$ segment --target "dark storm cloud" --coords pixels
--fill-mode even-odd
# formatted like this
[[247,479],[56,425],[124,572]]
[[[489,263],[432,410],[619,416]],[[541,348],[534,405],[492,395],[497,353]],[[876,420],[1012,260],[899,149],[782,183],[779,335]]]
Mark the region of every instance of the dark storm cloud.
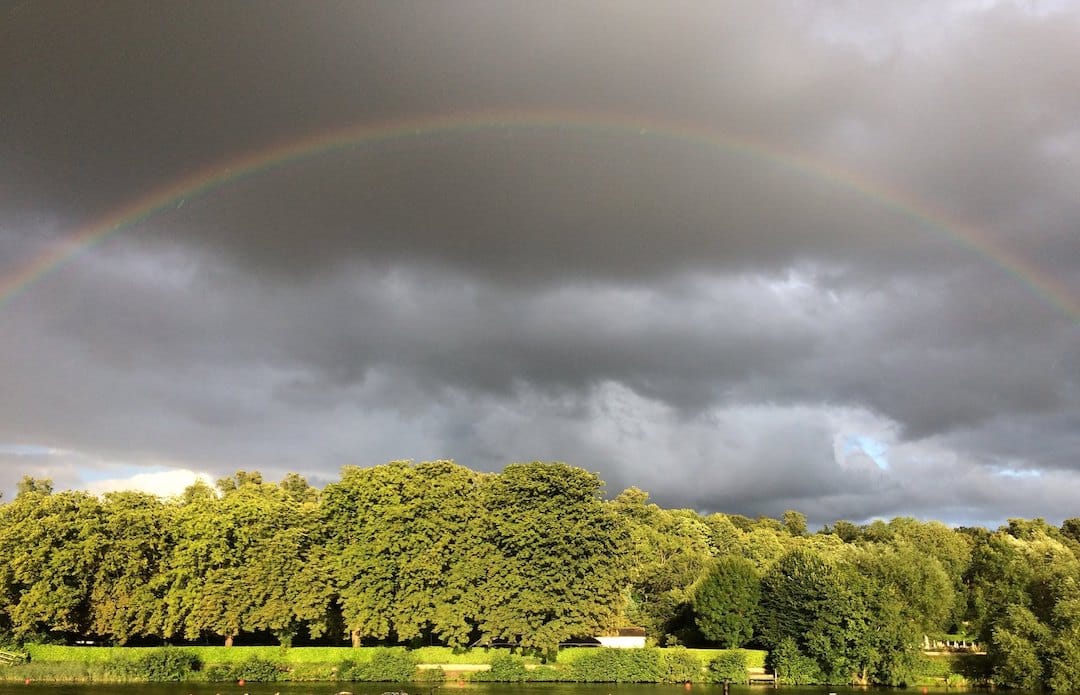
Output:
[[[0,307],[0,445],[40,445],[31,467],[25,449],[1,449],[8,491],[18,471],[46,471],[65,484],[132,465],[224,473],[241,466],[329,479],[341,464],[446,457],[487,469],[518,459],[560,459],[600,471],[612,490],[638,484],[666,504],[758,514],[801,508],[817,521],[909,513],[958,521],[1076,514],[1059,490],[1078,483],[1075,456],[1080,408],[1080,324],[1037,291],[1076,298],[1080,169],[1080,26],[1076,14],[1037,16],[1007,5],[980,12],[926,2],[903,12],[782,3],[653,4],[16,3],[0,23],[3,128],[0,135],[0,273],[29,262],[69,230],[211,163],[343,125],[510,110],[580,114],[576,124],[408,134],[265,170],[185,200],[112,237]],[[765,143],[769,151],[674,137],[681,123],[738,142]],[[1027,260],[1029,277],[1019,277],[1008,253]],[[601,115],[635,127],[595,127]],[[960,485],[962,502],[943,491]]]

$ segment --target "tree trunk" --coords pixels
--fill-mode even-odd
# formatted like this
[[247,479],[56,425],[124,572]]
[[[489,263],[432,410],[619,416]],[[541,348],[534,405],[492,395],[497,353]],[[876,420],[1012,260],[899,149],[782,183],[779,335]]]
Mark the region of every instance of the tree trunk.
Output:
[[361,645],[361,639],[359,630],[354,629],[350,632],[352,647],[355,648],[359,648]]
[[225,635],[225,640],[224,647],[233,647],[234,635],[233,633],[229,633]]

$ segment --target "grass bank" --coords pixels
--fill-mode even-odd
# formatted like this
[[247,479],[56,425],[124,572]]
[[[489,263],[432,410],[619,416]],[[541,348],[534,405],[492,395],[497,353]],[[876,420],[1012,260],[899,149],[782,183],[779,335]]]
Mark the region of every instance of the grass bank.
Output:
[[924,655],[920,678],[914,685],[929,685],[955,687],[982,685],[988,684],[991,678],[990,663],[986,654],[955,653],[954,654]]
[[[506,649],[479,648],[463,650],[444,647],[425,647],[409,651],[401,648],[301,647],[286,649],[270,646],[243,647],[198,646],[171,648],[149,647],[96,647],[29,644],[25,649],[31,661],[0,668],[0,681],[19,682],[29,679],[36,682],[108,683],[174,680],[225,682],[243,679],[250,681],[347,681],[410,680],[437,681],[445,678],[485,680],[540,680],[575,681],[582,678],[584,663],[604,650],[591,648],[567,648],[560,651],[554,663],[543,664],[539,654],[512,654]],[[707,679],[707,665],[726,650],[702,649],[640,649],[642,658],[651,654],[661,664],[676,659],[698,675],[692,680]],[[742,653],[748,669],[763,668],[766,652],[755,650],[734,650]],[[606,680],[602,665],[598,676],[594,665],[588,680]],[[636,671],[648,680],[652,672],[647,669]],[[624,680],[623,676],[614,673],[609,680]],[[510,660],[514,669],[504,671]],[[665,679],[657,670],[656,680]],[[498,674],[513,673],[513,677]]]

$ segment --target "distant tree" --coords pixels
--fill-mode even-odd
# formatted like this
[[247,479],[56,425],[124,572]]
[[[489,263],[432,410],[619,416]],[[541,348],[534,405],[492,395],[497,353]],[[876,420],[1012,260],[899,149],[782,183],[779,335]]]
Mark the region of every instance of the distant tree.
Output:
[[722,648],[735,648],[743,646],[752,638],[756,610],[760,597],[760,579],[753,564],[744,558],[737,556],[725,556],[720,559],[700,584],[694,598],[694,609],[697,625],[702,634],[711,641],[719,643]]
[[1080,518],[1070,518],[1064,520],[1061,527],[1061,532],[1064,536],[1080,543]]
[[[629,534],[627,545],[622,551],[627,561],[630,580],[629,597],[625,611],[627,620],[644,628],[662,642],[671,640],[680,629],[682,620],[692,603],[695,584],[711,564],[718,520],[711,524],[691,510],[667,510],[648,502],[648,494],[631,487],[611,502],[610,506],[626,523]],[[741,539],[742,533],[728,523],[729,528]],[[737,542],[736,537],[730,537],[721,542]]]
[[296,473],[288,473],[278,485],[297,503],[313,502],[317,502],[319,494],[317,489],[311,486],[305,478]]
[[792,536],[805,536],[807,533],[807,521],[805,515],[795,510],[786,510],[782,516],[782,522],[785,530]]
[[262,475],[259,471],[251,472],[240,470],[233,475],[219,479],[215,484],[222,493],[233,492],[246,485],[261,485],[263,481]]
[[827,527],[822,532],[831,533],[837,536],[846,543],[853,543],[860,539],[860,530],[857,525],[849,521],[842,520],[838,520],[832,525],[831,529]]
[[952,582],[936,558],[908,545],[873,544],[864,548],[853,556],[856,567],[882,590],[891,593],[895,598],[903,619],[913,623],[919,630],[931,634],[938,634],[944,631],[956,601]]
[[38,479],[28,475],[22,477],[17,485],[17,497],[29,494],[38,494],[47,495],[52,493],[54,488],[52,479]]

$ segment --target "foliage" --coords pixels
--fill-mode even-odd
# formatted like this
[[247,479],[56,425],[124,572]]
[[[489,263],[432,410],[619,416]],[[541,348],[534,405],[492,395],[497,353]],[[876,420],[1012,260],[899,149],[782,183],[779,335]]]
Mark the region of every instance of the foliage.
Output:
[[133,673],[143,680],[154,682],[181,681],[189,680],[194,672],[199,671],[203,665],[201,659],[194,653],[188,650],[168,648],[147,652],[132,662],[134,669]]
[[[657,636],[660,645],[674,642],[669,636],[680,628],[686,614],[685,608],[692,602],[695,584],[709,565],[714,551],[714,531],[707,522],[690,510],[666,510],[648,502],[648,495],[637,488],[630,488],[619,495],[609,506],[626,522],[629,534],[627,549],[629,553],[629,599],[625,612],[628,623],[644,626],[648,633]],[[741,539],[741,531],[732,531]]]
[[788,685],[805,685],[821,683],[825,681],[825,677],[816,661],[802,653],[792,637],[784,637],[770,654],[771,664],[777,683]]
[[528,679],[528,673],[526,669],[524,660],[518,656],[510,654],[501,654],[492,658],[490,670],[476,672],[471,680],[478,681],[505,682],[523,682]]
[[[50,481],[24,477],[17,496],[0,503],[0,641],[18,643],[91,639],[99,643],[186,642],[217,636],[220,645],[275,637],[283,649],[307,635],[332,643],[351,634],[355,643],[444,644],[394,656],[374,648],[313,647],[286,651],[277,647],[184,647],[207,665],[190,677],[231,679],[242,666],[298,680],[333,676],[333,666],[347,659],[350,678],[438,678],[438,671],[412,675],[414,664],[486,663],[506,652],[463,648],[480,635],[526,646],[503,662],[534,665],[543,658],[556,666],[529,672],[529,679],[678,681],[724,653],[716,650],[555,650],[555,644],[617,627],[643,626],[653,645],[752,644],[769,647],[781,680],[903,684],[959,680],[1080,692],[1080,518],[1056,527],[1041,519],[1014,519],[996,532],[899,517],[862,526],[842,521],[808,534],[805,517],[790,509],[780,521],[652,505],[644,491],[630,488],[609,502],[596,475],[560,463],[513,464],[501,473],[478,473],[448,461],[345,467],[339,480],[321,491],[290,473],[279,484],[244,470],[221,480],[216,488],[197,483],[172,500],[124,491],[100,496],[56,490]],[[33,663],[4,667],[3,678],[116,681],[170,677],[185,667],[159,655],[160,649],[28,645]],[[923,635],[974,634],[989,651],[988,656],[953,657],[948,668],[919,654]],[[750,668],[762,665],[764,652],[744,652]]]
[[752,638],[755,615],[760,598],[760,579],[752,563],[742,557],[730,555],[721,557],[699,585],[694,600],[695,621],[705,638],[719,643],[722,647],[729,648],[741,647]]
[[804,536],[807,532],[807,520],[804,514],[794,510],[786,510],[782,515],[781,521],[784,528],[788,533],[794,536]]
[[719,655],[708,664],[708,678],[712,682],[744,683],[747,679],[747,666],[745,654],[738,650],[731,650]]
[[446,673],[441,666],[435,666],[434,668],[416,669],[413,680],[422,683],[443,683],[446,679]]
[[404,682],[412,680],[416,674],[418,661],[413,653],[401,648],[383,648],[374,650],[369,660],[353,664],[350,669],[342,668],[340,672],[342,680],[349,680],[379,682]]
[[557,682],[567,680],[567,675],[564,671],[554,667],[545,665],[541,665],[527,672],[527,680],[531,682]]
[[52,482],[24,478],[14,499],[0,506],[0,572],[0,610],[7,619],[7,626],[16,638],[23,638],[41,631],[84,632],[89,621],[88,608],[97,559],[105,542],[102,524],[102,509],[97,499],[83,492],[52,493]]
[[600,500],[602,483],[596,475],[566,465],[538,463],[508,465],[501,475],[487,479],[481,489],[485,512],[480,555],[487,570],[479,594],[478,628],[489,637],[519,639],[524,646],[554,651],[559,643],[577,635],[597,634],[615,624],[629,569],[621,550],[627,543],[624,521]]
[[257,656],[253,656],[241,662],[231,666],[232,680],[243,680],[253,682],[272,682],[284,679],[285,667],[274,661]]
[[631,649],[607,648],[602,647],[590,650],[578,656],[571,665],[572,680],[580,682],[602,682],[645,683],[660,682],[663,677],[660,650],[653,648]]
[[661,650],[661,681],[671,683],[680,683],[698,681],[702,676],[702,663],[697,655],[684,648],[679,647]]

